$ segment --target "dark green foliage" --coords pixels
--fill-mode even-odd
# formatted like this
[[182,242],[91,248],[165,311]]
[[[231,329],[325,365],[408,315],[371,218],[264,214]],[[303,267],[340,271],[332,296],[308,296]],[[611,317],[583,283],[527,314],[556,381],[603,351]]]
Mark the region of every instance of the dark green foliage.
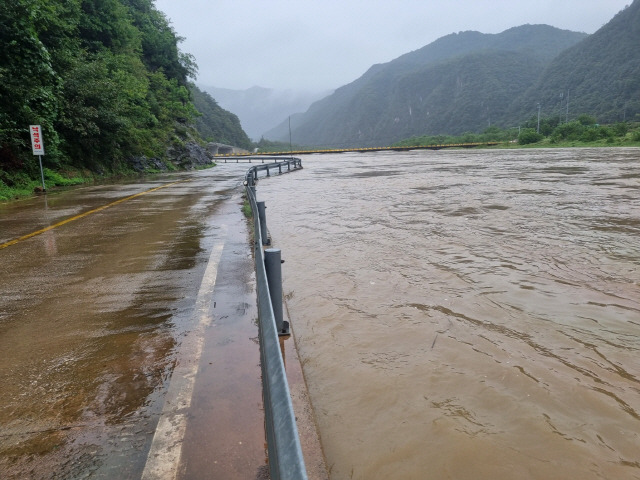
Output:
[[140,34],[131,23],[129,16],[129,9],[118,0],[80,0],[81,13],[78,18],[78,27],[77,32],[83,46],[92,53],[107,49],[115,53],[132,52],[140,48]]
[[192,57],[179,51],[178,38],[163,13],[156,9],[152,0],[9,0],[0,3],[0,184],[15,183],[19,175],[7,172],[20,172],[32,177],[38,176],[38,160],[31,153],[28,125],[39,124],[43,127],[45,150],[44,167],[57,168],[64,164],[103,172],[126,170],[129,161],[136,157],[152,157],[167,161],[167,147],[186,138],[198,138],[192,125],[197,115],[188,87],[188,79],[196,74],[196,66]]
[[494,126],[486,128],[481,134],[466,132],[460,135],[437,135],[433,136],[427,135],[411,137],[395,143],[394,146],[405,146],[448,145],[470,143],[490,143],[497,142],[501,143],[516,142],[518,137],[518,128],[505,129]]
[[540,142],[544,137],[544,135],[537,133],[535,129],[530,128],[526,128],[521,130],[520,134],[518,136],[518,144],[525,145]]
[[251,142],[247,135],[243,130],[237,116],[221,108],[213,98],[207,93],[201,90],[195,85],[191,84],[190,89],[195,106],[200,115],[196,120],[196,127],[203,139],[240,147],[247,149],[251,148]]
[[582,114],[578,116],[576,120],[582,125],[584,126],[588,126],[595,125],[596,123],[596,118],[590,115],[584,114]]
[[612,126],[614,134],[618,136],[625,136],[629,130],[629,127],[627,123],[620,122]]
[[[431,146],[470,143],[487,143],[498,142],[503,147],[510,144],[527,145],[537,144],[541,146],[558,145],[586,145],[594,143],[599,146],[612,144],[621,145],[634,145],[640,141],[640,124],[616,124],[611,126],[595,125],[584,125],[577,121],[559,124],[551,130],[549,134],[537,133],[536,126],[520,129],[516,128],[504,129],[494,126],[487,128],[482,134],[468,133],[456,136],[443,135],[411,137],[394,144],[394,146]],[[549,127],[558,121],[541,118],[540,124]]]
[[544,116],[560,116],[563,121],[567,120],[567,98],[569,105],[569,121],[578,113],[588,112],[601,123],[611,123],[631,120],[640,115],[640,25],[640,1],[635,0],[598,31],[581,42],[563,52],[555,58],[537,80],[534,86],[511,106],[509,113],[515,117],[531,114],[537,103],[541,103]]
[[[56,139],[52,132],[59,108],[59,98],[58,93],[61,82],[60,74],[54,68],[54,60],[51,53],[39,38],[39,29],[48,24],[43,17],[47,12],[42,1],[17,0],[0,3],[0,144],[2,148],[0,159],[0,168],[6,168],[8,163],[15,163],[18,159],[20,150],[29,148],[30,143],[28,129],[29,124],[41,124],[46,140],[45,146],[52,159],[56,158]],[[58,44],[59,40],[51,34],[50,38]]]
[[151,0],[124,0],[123,4],[129,5],[134,24],[141,33],[142,60],[151,71],[161,70],[168,78],[177,80],[181,85],[186,86],[187,77],[194,77],[197,69],[193,56],[179,52],[178,43],[183,38],[176,36],[165,15],[156,9]]
[[584,125],[577,121],[572,121],[574,122],[565,123],[557,127],[554,131],[552,135],[552,140],[556,142],[559,141],[574,141],[579,140],[584,132]]
[[255,145],[259,152],[265,153],[266,152],[286,152],[294,150],[304,150],[309,148],[287,142],[281,141],[274,141],[266,140],[263,136]]
[[578,120],[558,125],[553,131],[550,136],[552,142],[570,141],[593,142],[602,139],[607,139],[615,137],[624,137],[628,130],[628,125],[624,124],[618,124],[611,127],[596,125],[593,118],[587,115],[581,115]]

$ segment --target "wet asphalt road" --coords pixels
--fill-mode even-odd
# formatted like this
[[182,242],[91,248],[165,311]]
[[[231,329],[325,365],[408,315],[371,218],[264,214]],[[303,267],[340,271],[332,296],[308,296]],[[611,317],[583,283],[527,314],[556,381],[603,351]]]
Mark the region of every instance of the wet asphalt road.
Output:
[[[179,478],[257,478],[266,470],[253,269],[246,221],[241,213],[241,182],[246,165],[224,165],[206,171],[154,177],[137,183],[96,186],[49,193],[43,196],[0,206],[0,469],[2,478],[141,478],[158,468],[156,427],[164,421],[170,426],[182,421],[177,440],[179,464],[171,466]],[[188,395],[188,406],[172,404],[172,394]],[[51,226],[55,227],[28,238],[23,237]]]

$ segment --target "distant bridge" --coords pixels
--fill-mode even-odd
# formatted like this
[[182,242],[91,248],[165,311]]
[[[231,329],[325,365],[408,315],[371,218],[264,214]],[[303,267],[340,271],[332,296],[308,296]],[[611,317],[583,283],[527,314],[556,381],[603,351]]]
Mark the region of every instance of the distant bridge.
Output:
[[213,156],[222,156],[227,157],[231,156],[262,155],[272,156],[285,155],[314,154],[357,152],[363,153],[367,152],[386,151],[398,151],[421,150],[427,149],[430,150],[438,150],[448,148],[471,148],[487,146],[494,146],[499,144],[499,142],[485,142],[483,143],[467,143],[441,144],[410,146],[365,147],[361,147],[334,149],[318,149],[296,150],[277,152],[256,152],[249,154],[248,152],[242,153],[226,153],[221,151]]
[[250,153],[246,150],[238,147],[215,142],[211,142],[207,144],[207,149],[209,153],[215,156],[220,155],[245,155]]

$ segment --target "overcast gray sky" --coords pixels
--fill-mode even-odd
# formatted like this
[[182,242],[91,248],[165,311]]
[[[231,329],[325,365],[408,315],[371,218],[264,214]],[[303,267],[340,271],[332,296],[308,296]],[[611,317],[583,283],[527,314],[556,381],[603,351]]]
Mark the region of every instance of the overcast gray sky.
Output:
[[422,47],[447,34],[473,29],[484,33],[498,33],[512,27],[527,24],[547,24],[563,29],[593,33],[633,0],[321,0],[156,0],[156,7],[167,15],[178,35],[185,37],[180,50],[194,55],[199,67],[198,84],[235,89],[245,89],[256,85],[270,88],[318,91],[336,88],[357,79],[373,64],[387,62],[403,54]]

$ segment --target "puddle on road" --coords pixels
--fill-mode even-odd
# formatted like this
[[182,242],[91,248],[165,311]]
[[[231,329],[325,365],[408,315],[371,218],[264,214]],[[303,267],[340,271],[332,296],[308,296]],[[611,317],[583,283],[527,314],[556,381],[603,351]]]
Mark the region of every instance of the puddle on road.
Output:
[[[128,478],[140,475],[153,434],[181,336],[188,327],[196,295],[217,229],[210,219],[223,198],[193,181],[174,189],[168,189],[134,200],[129,208],[113,208],[55,230],[3,250],[0,266],[0,349],[5,360],[0,366],[0,426],[0,470],[6,478],[78,478],[94,474],[108,478]],[[48,248],[53,237],[55,249]]]

